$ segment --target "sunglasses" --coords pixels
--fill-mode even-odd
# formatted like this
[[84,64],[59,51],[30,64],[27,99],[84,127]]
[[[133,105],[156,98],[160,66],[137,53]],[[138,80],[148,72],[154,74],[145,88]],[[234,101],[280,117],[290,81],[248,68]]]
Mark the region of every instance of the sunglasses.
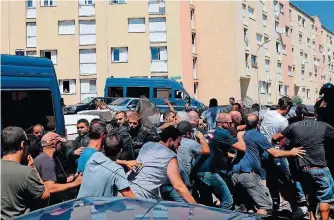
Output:
[[129,122],[130,126],[131,124],[134,125],[138,125],[138,122]]
[[84,129],[84,127],[77,127],[77,129]]

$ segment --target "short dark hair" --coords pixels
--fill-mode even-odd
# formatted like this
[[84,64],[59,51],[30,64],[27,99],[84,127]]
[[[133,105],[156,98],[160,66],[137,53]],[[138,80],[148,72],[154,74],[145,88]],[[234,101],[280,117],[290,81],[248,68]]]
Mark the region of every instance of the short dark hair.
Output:
[[101,122],[102,120],[98,118],[95,118],[91,120],[90,125],[94,124],[96,122]]
[[240,109],[242,108],[240,104],[239,103],[235,103],[231,106],[236,105],[237,105],[239,110]]
[[163,117],[164,121],[167,117],[169,117],[171,113],[175,114],[175,112],[168,110],[167,110],[163,113]]
[[212,107],[217,107],[218,106],[218,102],[217,99],[213,98],[211,100],[210,98],[209,105],[210,109]]
[[252,114],[248,115],[248,116],[246,120],[246,129],[249,129],[247,130],[257,128],[257,126],[259,122],[259,117],[255,114]]
[[100,138],[103,133],[107,133],[106,123],[105,123],[101,121],[95,121],[93,124],[92,122],[89,128],[89,135],[90,139],[96,140]]
[[169,126],[163,130],[160,134],[161,140],[162,142],[166,143],[170,137],[174,142],[177,138],[182,137],[182,136],[181,132],[176,128],[173,126]]
[[21,149],[21,145],[22,141],[27,141],[27,137],[24,131],[21,127],[12,126],[5,128],[1,133],[1,146],[3,151],[3,155],[11,154],[15,153]]
[[84,124],[87,126],[89,126],[89,123],[87,119],[79,119],[77,122],[77,124],[83,123]]
[[228,98],[231,99],[234,101],[235,101],[235,98],[233,97]]
[[277,108],[280,108],[278,109],[283,110],[287,108],[291,108],[293,104],[291,98],[287,96],[285,96],[281,97],[278,101],[278,105]]
[[107,135],[106,142],[104,146],[105,155],[108,157],[113,157],[115,156],[121,151],[123,144],[122,140],[117,133],[118,132],[112,132]]
[[116,112],[115,116],[119,114],[124,114],[124,117],[127,118],[127,115],[125,111],[119,111],[117,112]]

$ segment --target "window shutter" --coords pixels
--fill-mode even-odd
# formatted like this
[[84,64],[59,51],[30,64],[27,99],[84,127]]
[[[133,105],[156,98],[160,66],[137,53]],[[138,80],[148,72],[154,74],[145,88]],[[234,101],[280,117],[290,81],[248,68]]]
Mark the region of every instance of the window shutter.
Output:
[[59,89],[61,94],[63,94],[63,80],[59,80]]
[[161,49],[160,47],[160,60],[167,60],[167,48],[166,47],[162,47]]
[[69,81],[70,85],[70,91],[69,91],[71,94],[75,94],[76,93],[76,89],[75,80],[71,80]]

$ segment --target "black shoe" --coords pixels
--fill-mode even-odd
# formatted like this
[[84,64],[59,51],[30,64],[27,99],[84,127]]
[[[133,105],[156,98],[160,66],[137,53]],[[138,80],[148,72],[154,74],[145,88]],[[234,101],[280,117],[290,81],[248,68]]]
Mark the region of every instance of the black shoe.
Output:
[[305,214],[301,208],[297,207],[297,210],[293,212],[292,211],[291,219],[295,220],[302,219],[305,215]]

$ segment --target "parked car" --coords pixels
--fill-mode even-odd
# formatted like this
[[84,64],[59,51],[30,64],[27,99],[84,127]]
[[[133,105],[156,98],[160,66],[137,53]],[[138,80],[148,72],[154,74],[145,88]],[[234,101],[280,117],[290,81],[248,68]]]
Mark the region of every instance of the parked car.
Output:
[[113,101],[117,99],[117,98],[110,97],[104,98],[106,97],[87,97],[87,98],[83,100],[77,104],[73,105],[69,105],[64,108],[64,114],[75,114],[80,111],[89,110],[94,110],[96,109],[96,105],[95,102],[104,102],[108,105],[112,103]]
[[110,110],[117,112],[117,111],[121,111],[134,110],[139,100],[139,98],[118,98],[110,104],[107,106],[111,109]]

